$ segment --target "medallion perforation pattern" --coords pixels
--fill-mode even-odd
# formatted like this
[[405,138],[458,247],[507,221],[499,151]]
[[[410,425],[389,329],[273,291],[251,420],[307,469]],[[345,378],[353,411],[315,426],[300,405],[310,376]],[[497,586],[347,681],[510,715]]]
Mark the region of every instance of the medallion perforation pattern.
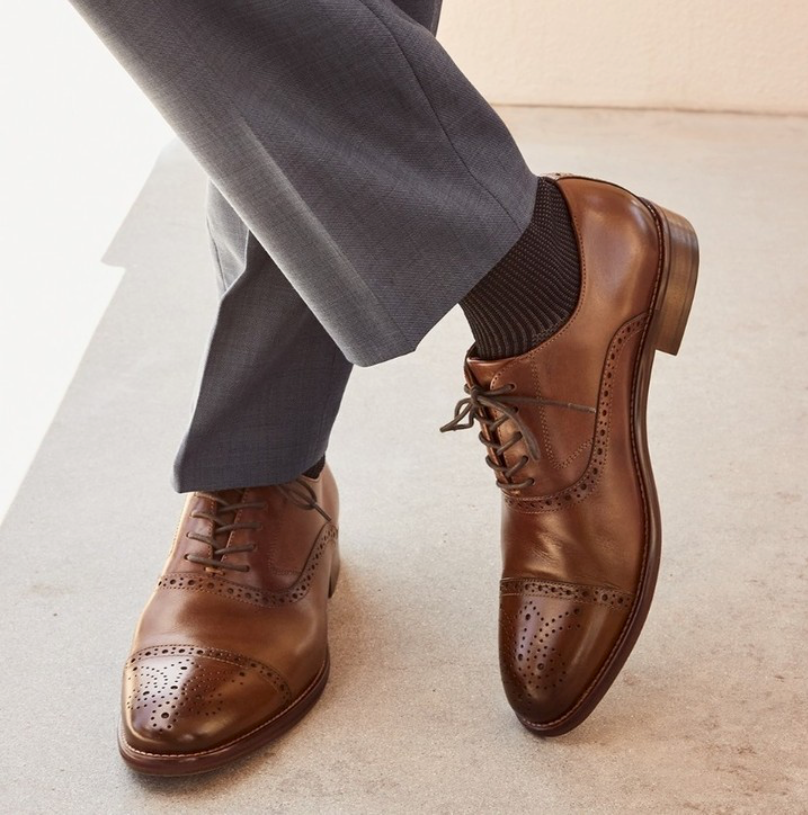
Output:
[[222,713],[228,691],[247,684],[248,675],[257,676],[267,683],[284,706],[292,701],[292,694],[288,684],[278,672],[263,663],[225,650],[186,644],[155,646],[143,649],[130,657],[125,666],[126,708],[133,713],[140,710],[149,715],[148,724],[150,730],[156,734],[172,730],[178,720],[189,717],[207,719]]
[[528,598],[524,598],[518,614],[512,615],[501,612],[501,621],[504,635],[501,641],[501,660],[503,665],[516,674],[513,685],[520,700],[558,689],[567,681],[568,664],[561,650],[557,646],[562,632],[583,629],[579,619],[580,609],[573,608],[557,612],[553,616]]

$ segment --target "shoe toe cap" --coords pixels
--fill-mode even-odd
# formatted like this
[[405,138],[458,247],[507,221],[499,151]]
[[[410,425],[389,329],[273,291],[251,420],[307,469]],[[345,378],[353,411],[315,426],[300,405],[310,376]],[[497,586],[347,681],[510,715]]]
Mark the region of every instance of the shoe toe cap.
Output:
[[122,739],[130,750],[151,754],[187,754],[203,752],[232,741],[256,728],[290,703],[292,694],[282,676],[264,664],[230,652],[193,645],[148,647],[132,655],[126,664],[124,673]]
[[[534,731],[550,735],[566,731],[565,723],[593,692],[603,668],[620,637],[631,608],[631,595],[592,587],[559,588],[559,584],[534,584],[515,591],[503,591],[500,610],[500,661],[503,684],[508,699],[520,720]],[[548,586],[554,586],[557,591],[549,592]]]

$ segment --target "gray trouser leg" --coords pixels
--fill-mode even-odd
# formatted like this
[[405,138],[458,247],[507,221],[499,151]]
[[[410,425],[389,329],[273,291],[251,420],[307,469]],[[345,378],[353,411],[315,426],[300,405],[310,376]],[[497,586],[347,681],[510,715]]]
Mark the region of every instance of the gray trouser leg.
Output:
[[[250,285],[274,298],[275,306],[249,318],[267,321],[261,331],[244,331],[240,361],[256,360],[240,369],[243,377],[270,370],[260,358],[268,331],[275,337],[288,329],[289,313],[300,313],[302,345],[308,345],[317,324],[340,351],[328,374],[343,388],[350,361],[365,366],[412,351],[430,328],[502,257],[526,227],[532,212],[535,180],[502,122],[457,69],[428,30],[409,15],[434,25],[438,5],[420,0],[356,0],[237,0],[224,4],[216,0],[72,0],[190,148],[250,234],[247,244],[264,247],[263,274],[244,274],[250,260],[223,299],[220,320],[237,322]],[[310,443],[316,431],[305,412],[291,439],[285,412],[271,414],[281,388],[290,385],[251,382],[270,397],[253,401],[258,410],[241,413],[247,434],[268,433],[256,470],[241,465],[254,457],[235,445],[228,409],[217,413],[231,425],[226,428],[199,398],[192,428],[178,458],[177,488],[239,486],[245,480],[281,481],[310,465],[325,442]],[[226,359],[216,355],[236,346],[219,342],[217,325],[203,382],[205,390],[223,379]],[[195,469],[202,480],[183,472],[194,447],[206,433],[215,433],[207,465]],[[301,375],[288,403],[321,400],[323,386]],[[323,350],[315,338],[299,363],[299,371],[323,370]],[[313,418],[318,427],[331,427],[325,411]],[[300,310],[276,307],[286,299]],[[212,453],[230,460],[210,461]]]
[[202,371],[190,424],[174,461],[174,485],[179,492],[287,482],[323,456],[352,366],[242,220],[212,184],[208,187],[208,227],[222,295]]
[[[213,182],[209,185],[207,201],[207,225],[222,298],[202,371],[191,420],[174,462],[174,484],[179,491],[253,485],[291,479],[323,456],[352,367],[249,228]],[[440,0],[397,0],[398,5],[434,33],[439,19]]]

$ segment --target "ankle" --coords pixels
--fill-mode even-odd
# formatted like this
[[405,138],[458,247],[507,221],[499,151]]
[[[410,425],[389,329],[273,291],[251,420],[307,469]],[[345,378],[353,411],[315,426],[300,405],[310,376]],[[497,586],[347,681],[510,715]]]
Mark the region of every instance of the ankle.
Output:
[[575,233],[565,200],[560,190],[552,181],[539,177],[535,205],[532,219],[526,230],[504,257],[460,302],[474,336],[477,356],[484,359],[496,359],[524,354],[553,334],[568,320],[577,304],[580,292],[580,261]]

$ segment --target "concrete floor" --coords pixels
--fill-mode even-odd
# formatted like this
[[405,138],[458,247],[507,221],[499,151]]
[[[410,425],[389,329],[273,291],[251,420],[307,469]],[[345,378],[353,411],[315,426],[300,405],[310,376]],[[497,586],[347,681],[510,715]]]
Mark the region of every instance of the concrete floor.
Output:
[[573,170],[615,180],[689,216],[701,234],[703,275],[680,357],[658,356],[650,406],[650,436],[665,524],[664,558],[654,609],[625,670],[593,716],[576,731],[555,740],[540,741],[518,726],[500,690],[496,651],[498,495],[472,434],[438,435],[462,389],[461,360],[470,338],[460,314],[452,313],[411,356],[355,373],[329,454],[342,486],[344,574],[332,604],[332,679],[320,703],[301,725],[281,741],[217,774],[184,780],[149,780],[129,772],[118,759],[114,741],[120,674],[134,623],[162,565],[182,501],[167,486],[172,458],[185,423],[197,368],[215,303],[215,288],[201,224],[202,175],[178,145],[165,152],[108,252],[108,262],[127,268],[121,284],[0,534],[5,588],[0,597],[3,670],[0,680],[0,804],[12,813],[499,813],[808,813],[807,558],[805,469],[808,407],[808,237],[808,119],[505,108],[503,114],[535,171]]

